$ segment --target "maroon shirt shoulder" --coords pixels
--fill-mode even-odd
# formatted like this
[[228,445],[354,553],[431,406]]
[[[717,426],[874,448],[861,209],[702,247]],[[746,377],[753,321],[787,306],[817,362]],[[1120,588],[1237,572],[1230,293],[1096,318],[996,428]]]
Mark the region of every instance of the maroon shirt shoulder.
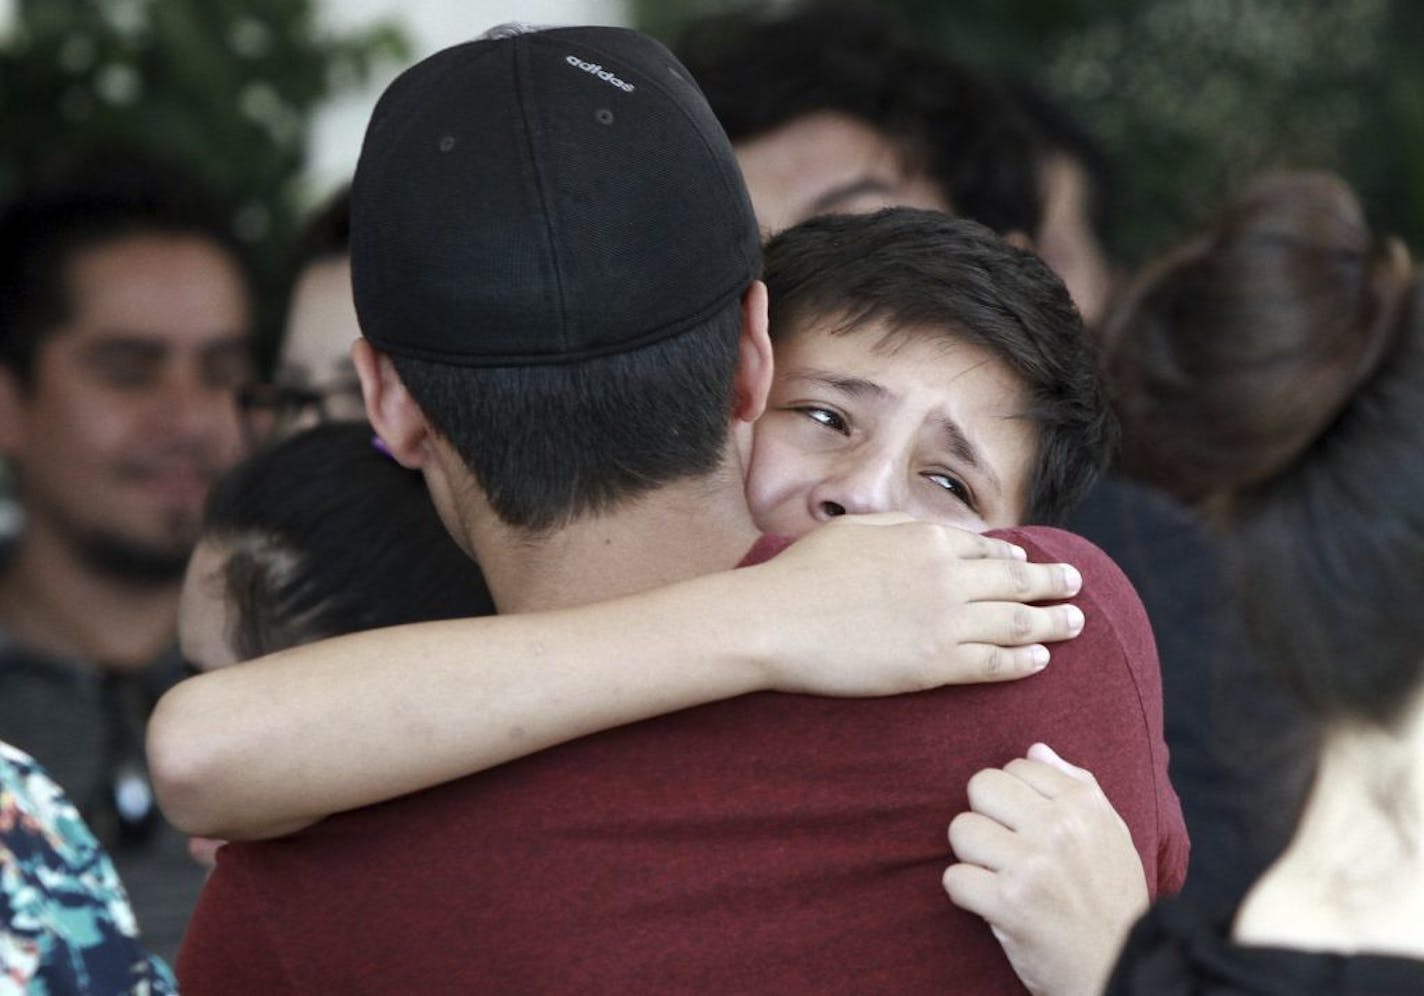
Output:
[[773,558],[781,553],[795,541],[792,537],[773,534],[762,534],[738,564],[738,568],[753,566],[763,563]]
[[[284,841],[228,846],[203,898],[178,968],[186,992],[251,992],[249,980],[294,991],[381,992],[417,981],[428,992],[624,993],[629,991],[1019,993],[1023,991],[984,922],[950,905],[939,883],[949,857],[944,827],[967,803],[965,785],[975,770],[1005,764],[1039,739],[1092,770],[1133,833],[1155,891],[1185,871],[1185,839],[1161,744],[1160,681],[1144,614],[1122,573],[1090,543],[1060,531],[1031,529],[1007,533],[1036,559],[1069,560],[1084,572],[1085,631],[1040,675],[1012,684],[967,686],[868,701],[764,693],[713,704],[600,733],[410,797],[334,817]],[[747,559],[786,547],[766,537]],[[282,926],[270,935],[254,928],[265,920]]]

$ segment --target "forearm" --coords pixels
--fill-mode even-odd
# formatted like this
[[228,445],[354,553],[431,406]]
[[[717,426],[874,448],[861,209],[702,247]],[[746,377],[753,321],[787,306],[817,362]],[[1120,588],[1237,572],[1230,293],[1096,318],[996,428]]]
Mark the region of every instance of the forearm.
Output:
[[730,574],[717,574],[616,601],[557,612],[420,624],[349,636],[300,647],[184,682],[163,698],[150,723],[149,752],[156,788],[171,821],[189,832],[238,839],[287,833],[333,812],[389,798],[481,770],[591,732],[767,687],[765,635],[776,630]]
[[760,689],[851,696],[896,694],[951,683],[1022,678],[1044,667],[1044,642],[1072,638],[1083,616],[1070,606],[1032,607],[1077,592],[1077,574],[1062,565],[1023,564],[1006,544],[947,527],[912,522],[868,524],[838,520],[763,565],[706,576],[605,603],[554,612],[402,627],[309,645],[184,682],[166,696],[150,721],[149,757],[160,799],[173,822],[192,833],[242,839],[288,832],[331,813],[379,801],[472,773],[585,734]]

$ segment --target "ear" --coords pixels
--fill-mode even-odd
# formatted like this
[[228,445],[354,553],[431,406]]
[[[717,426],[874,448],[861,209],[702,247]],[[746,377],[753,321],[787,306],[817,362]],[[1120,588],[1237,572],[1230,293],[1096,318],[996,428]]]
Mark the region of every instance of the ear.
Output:
[[22,401],[22,388],[15,373],[6,367],[0,366],[0,456],[14,458],[23,446],[24,428],[24,413]]
[[420,469],[430,456],[429,443],[435,435],[423,412],[405,388],[389,355],[378,350],[362,337],[352,345],[352,358],[360,381],[367,417],[372,427],[399,463],[410,469]]
[[742,325],[737,369],[734,384],[735,391],[733,416],[740,421],[753,422],[764,412],[772,380],[773,358],[768,326],[768,295],[766,285],[759,280],[753,282],[742,298]]

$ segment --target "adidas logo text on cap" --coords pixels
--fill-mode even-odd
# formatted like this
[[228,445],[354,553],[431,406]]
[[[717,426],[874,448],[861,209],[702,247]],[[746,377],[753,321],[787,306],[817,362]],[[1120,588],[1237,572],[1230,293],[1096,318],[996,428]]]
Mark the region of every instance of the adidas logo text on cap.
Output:
[[622,80],[610,71],[604,70],[600,64],[586,62],[573,55],[567,55],[565,61],[570,65],[590,73],[618,88],[630,93],[636,89],[633,85]]

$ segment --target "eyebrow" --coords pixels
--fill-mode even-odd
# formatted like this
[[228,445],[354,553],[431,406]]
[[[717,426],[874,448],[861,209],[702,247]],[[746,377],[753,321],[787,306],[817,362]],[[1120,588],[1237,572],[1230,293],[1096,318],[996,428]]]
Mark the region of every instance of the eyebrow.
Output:
[[115,354],[137,354],[147,357],[156,358],[165,355],[170,348],[166,343],[140,334],[119,332],[106,335],[95,339],[83,347],[83,355],[99,358]]
[[847,377],[823,370],[810,369],[797,371],[790,375],[790,379],[807,381],[828,387],[852,397],[882,399],[889,397],[889,392],[883,385],[863,378]]
[[[102,355],[115,352],[138,353],[155,357],[164,355],[172,351],[172,344],[164,339],[138,332],[124,331],[113,331],[94,338],[83,350],[88,355]],[[209,355],[230,351],[248,351],[251,347],[251,340],[246,334],[233,332],[199,346],[200,355]]]
[[984,476],[986,480],[996,492],[1003,493],[1003,485],[990,464],[984,459],[981,451],[969,438],[960,425],[949,417],[943,417],[938,420],[939,426],[947,439],[952,453]]
[[825,191],[808,205],[808,210],[812,215],[824,213],[841,203],[866,194],[888,194],[893,192],[894,186],[891,182],[877,177],[867,176],[857,178]]

